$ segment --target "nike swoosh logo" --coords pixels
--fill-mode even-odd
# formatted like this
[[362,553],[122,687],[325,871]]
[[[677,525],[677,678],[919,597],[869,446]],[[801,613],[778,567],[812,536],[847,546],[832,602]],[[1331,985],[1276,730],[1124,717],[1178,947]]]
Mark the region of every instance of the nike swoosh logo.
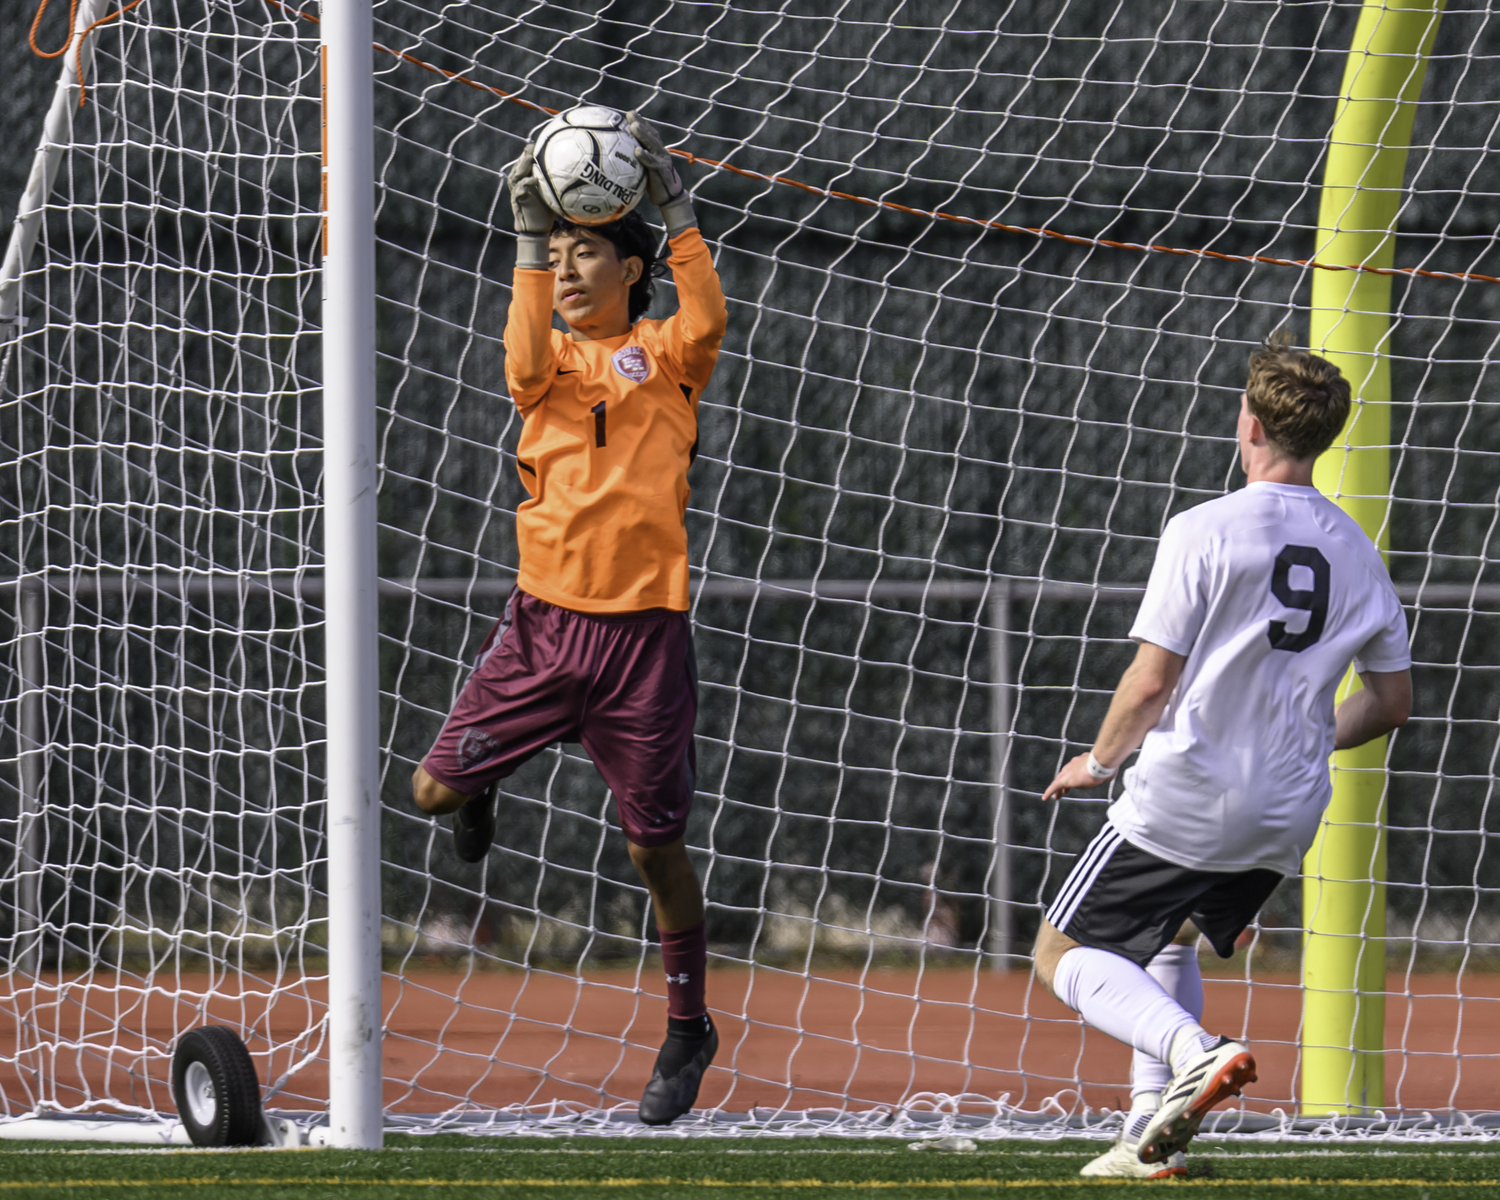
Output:
[[578,373],[577,369],[571,370],[564,370],[560,369],[555,373],[559,375]]

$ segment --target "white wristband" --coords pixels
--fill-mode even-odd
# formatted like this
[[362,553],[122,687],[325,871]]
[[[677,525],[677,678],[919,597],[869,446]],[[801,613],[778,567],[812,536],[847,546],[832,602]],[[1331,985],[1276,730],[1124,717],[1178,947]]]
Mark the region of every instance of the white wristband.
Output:
[[516,254],[515,265],[518,269],[531,270],[551,270],[549,235],[526,233],[522,232],[516,235]]
[[1097,781],[1102,781],[1111,777],[1116,773],[1116,768],[1107,767],[1101,764],[1095,756],[1091,749],[1087,759],[1086,768],[1091,777]]
[[698,222],[688,193],[684,190],[659,208],[669,238],[674,237],[690,228],[698,228]]

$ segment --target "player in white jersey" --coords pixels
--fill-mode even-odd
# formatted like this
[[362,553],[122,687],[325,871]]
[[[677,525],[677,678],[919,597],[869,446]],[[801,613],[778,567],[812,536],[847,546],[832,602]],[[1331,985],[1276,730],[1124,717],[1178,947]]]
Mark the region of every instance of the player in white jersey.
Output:
[[[1298,872],[1331,794],[1328,755],[1372,740],[1405,722],[1412,702],[1406,620],[1380,555],[1358,525],[1312,486],[1313,464],[1342,428],[1351,404],[1348,384],[1331,363],[1273,340],[1253,355],[1237,428],[1247,487],[1179,514],[1166,527],[1131,636],[1139,644],[1091,750],[1067,763],[1043,795],[1046,800],[1109,780],[1138,746],[1141,752],[1103,829],[1081,856],[1046,914],[1035,950],[1038,974],[1055,995],[1098,1029],[1134,1047],[1132,1108],[1120,1140],[1082,1173],[1156,1178],[1186,1173],[1183,1150],[1209,1109],[1256,1079],[1254,1059],[1243,1044],[1208,1034],[1199,1023],[1204,998],[1195,947],[1200,932],[1223,958],[1283,877]],[[1335,707],[1335,692],[1352,662],[1363,687]]]

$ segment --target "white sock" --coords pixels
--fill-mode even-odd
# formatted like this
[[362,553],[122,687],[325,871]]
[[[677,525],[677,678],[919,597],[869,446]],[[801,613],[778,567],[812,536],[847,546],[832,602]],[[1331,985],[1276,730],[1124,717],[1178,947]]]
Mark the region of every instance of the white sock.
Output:
[[1173,1037],[1167,1060],[1172,1064],[1174,1072],[1181,1069],[1185,1062],[1198,1055],[1212,1050],[1218,1043],[1219,1039],[1205,1031],[1196,1022],[1190,1027],[1179,1028]]
[[1132,1145],[1138,1143],[1151,1119],[1160,1108],[1161,1094],[1158,1090],[1133,1092],[1130,1111],[1125,1117],[1122,1132],[1122,1140]]
[[1099,949],[1076,947],[1061,955],[1053,980],[1055,994],[1090,1025],[1152,1057],[1175,1064],[1217,1043],[1171,995],[1145,970],[1124,957]]
[[1140,1092],[1132,1095],[1131,1114],[1143,1113],[1152,1114],[1160,1109],[1161,1092]]
[[[1173,943],[1164,948],[1144,969],[1196,1020],[1201,1020],[1204,1007],[1204,993],[1196,946]],[[1131,1069],[1132,1097],[1142,1094],[1159,1093],[1166,1089],[1172,1077],[1172,1068],[1166,1062],[1136,1050],[1133,1056]]]

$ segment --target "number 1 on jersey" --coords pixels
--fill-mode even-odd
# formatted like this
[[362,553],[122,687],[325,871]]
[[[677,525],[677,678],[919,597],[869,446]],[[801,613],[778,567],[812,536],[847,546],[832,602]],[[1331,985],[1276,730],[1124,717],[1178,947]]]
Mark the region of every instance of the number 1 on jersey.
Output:
[[[1276,599],[1288,608],[1304,610],[1309,614],[1306,629],[1299,633],[1288,633],[1284,621],[1270,620],[1267,634],[1273,649],[1299,652],[1315,644],[1319,639],[1326,623],[1330,591],[1330,564],[1317,548],[1288,544],[1278,554],[1274,563],[1271,590]],[[1301,566],[1311,571],[1314,585],[1310,591],[1291,587],[1290,574],[1292,566]]]
[[595,447],[604,447],[606,443],[605,402],[601,401],[595,405],[589,410],[595,415]]

